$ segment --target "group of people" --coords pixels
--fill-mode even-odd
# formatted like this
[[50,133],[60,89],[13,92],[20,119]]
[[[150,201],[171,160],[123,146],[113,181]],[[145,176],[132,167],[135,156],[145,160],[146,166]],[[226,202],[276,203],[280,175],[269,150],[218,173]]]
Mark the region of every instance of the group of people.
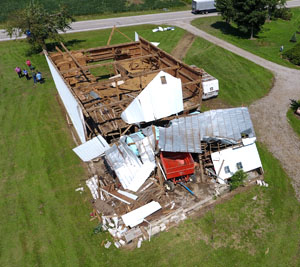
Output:
[[[34,69],[35,69],[31,63],[31,61],[30,60],[26,60],[26,64],[29,68],[31,72],[32,77],[35,85],[37,83],[42,83],[43,81],[42,75],[41,72],[37,71],[35,73]],[[21,68],[17,66],[15,69],[16,73],[17,73],[19,78],[22,78],[24,75],[28,81],[29,80],[32,78],[29,75],[28,71],[25,69],[22,70]]]

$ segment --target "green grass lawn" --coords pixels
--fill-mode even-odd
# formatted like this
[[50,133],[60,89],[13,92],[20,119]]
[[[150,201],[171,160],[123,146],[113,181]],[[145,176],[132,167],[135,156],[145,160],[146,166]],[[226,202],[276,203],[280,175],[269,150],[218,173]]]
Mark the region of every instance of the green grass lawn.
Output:
[[[200,18],[192,21],[192,24],[200,29],[218,37],[248,51],[266,59],[285,66],[295,68],[299,68],[286,60],[281,58],[281,54],[279,51],[281,45],[284,45],[284,52],[296,44],[290,42],[292,35],[297,31],[299,31],[300,21],[300,8],[292,8],[293,15],[291,21],[284,21],[280,19],[270,22],[265,23],[262,32],[259,33],[256,39],[252,40],[248,39],[248,36],[245,36],[238,31],[236,27],[228,25],[223,21],[220,16],[204,18]],[[299,41],[300,39],[300,35],[296,34]]]
[[299,116],[295,115],[293,111],[290,108],[287,113],[287,117],[289,122],[291,126],[294,130],[299,136],[300,138],[300,120]]
[[[153,238],[150,243],[144,242],[141,248],[133,251],[118,250],[113,247],[107,250],[100,246],[103,239],[110,238],[108,234],[92,235],[96,222],[89,222],[90,202],[91,197],[88,191],[80,194],[74,190],[83,184],[88,175],[83,164],[71,150],[74,146],[61,106],[57,102],[57,93],[44,57],[40,55],[30,57],[31,61],[44,75],[47,83],[34,87],[33,82],[18,78],[14,71],[17,64],[24,68],[26,47],[25,41],[0,42],[0,143],[0,194],[0,266],[163,266],[299,266],[300,209],[289,180],[278,163],[261,144],[259,148],[269,188],[255,187],[244,193],[236,195],[232,200],[218,206],[201,218],[190,219],[176,227]],[[171,51],[183,34],[183,30],[161,33],[151,33],[151,25],[122,29],[122,31],[133,37],[135,29],[148,40],[161,42],[161,48]],[[70,49],[105,45],[110,31],[97,31],[67,35]],[[121,36],[116,35],[112,42],[124,41]],[[247,60],[239,64],[248,64]],[[251,200],[257,195],[257,201]]]
[[189,64],[194,64],[204,68],[209,73],[218,79],[220,89],[218,98],[232,106],[248,105],[255,100],[260,98],[267,94],[267,93],[271,87],[273,78],[273,74],[269,71],[243,58],[221,48],[201,38],[197,38],[191,48],[188,52],[184,60]]

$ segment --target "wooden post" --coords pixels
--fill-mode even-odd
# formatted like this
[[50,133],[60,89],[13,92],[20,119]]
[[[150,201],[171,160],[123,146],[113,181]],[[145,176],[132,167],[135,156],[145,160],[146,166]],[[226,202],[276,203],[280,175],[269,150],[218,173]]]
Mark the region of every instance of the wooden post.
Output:
[[202,156],[200,153],[198,156],[199,160],[199,164],[200,176],[200,182],[203,183],[204,181],[203,167]]
[[107,44],[107,46],[110,45],[111,40],[115,30],[116,26],[114,25],[110,34]]
[[163,183],[164,181],[163,176],[161,170],[159,166],[160,162],[158,157],[156,157],[157,170],[157,174],[159,179],[159,183],[163,191]]

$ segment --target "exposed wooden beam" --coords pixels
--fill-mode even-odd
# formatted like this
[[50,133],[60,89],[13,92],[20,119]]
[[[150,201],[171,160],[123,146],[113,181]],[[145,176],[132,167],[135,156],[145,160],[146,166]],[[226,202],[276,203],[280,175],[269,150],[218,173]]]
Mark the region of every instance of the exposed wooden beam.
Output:
[[80,68],[81,71],[84,76],[87,80],[88,81],[90,81],[90,79],[86,76],[85,71],[76,59],[65,46],[61,41],[60,43],[61,45],[72,59],[74,61],[78,68]]
[[[134,57],[127,59],[121,60],[108,62],[104,63],[95,64],[91,65],[83,66],[82,69],[87,70],[101,67],[106,66],[114,65],[118,63],[128,62],[140,59],[144,59],[154,57],[158,57],[158,55],[156,54],[152,54],[148,55],[136,57]],[[65,74],[71,72],[78,71],[78,68],[73,68],[65,71],[61,71],[62,74]]]

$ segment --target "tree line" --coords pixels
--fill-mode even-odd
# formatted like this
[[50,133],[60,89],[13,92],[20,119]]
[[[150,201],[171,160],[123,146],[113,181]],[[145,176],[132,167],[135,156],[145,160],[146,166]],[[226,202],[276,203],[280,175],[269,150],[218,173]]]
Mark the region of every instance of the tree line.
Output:
[[250,34],[250,39],[261,30],[263,25],[266,21],[275,18],[291,19],[291,12],[285,6],[287,0],[216,0],[215,4],[217,11],[221,13],[222,18],[228,23],[234,22],[238,27],[241,32]]

